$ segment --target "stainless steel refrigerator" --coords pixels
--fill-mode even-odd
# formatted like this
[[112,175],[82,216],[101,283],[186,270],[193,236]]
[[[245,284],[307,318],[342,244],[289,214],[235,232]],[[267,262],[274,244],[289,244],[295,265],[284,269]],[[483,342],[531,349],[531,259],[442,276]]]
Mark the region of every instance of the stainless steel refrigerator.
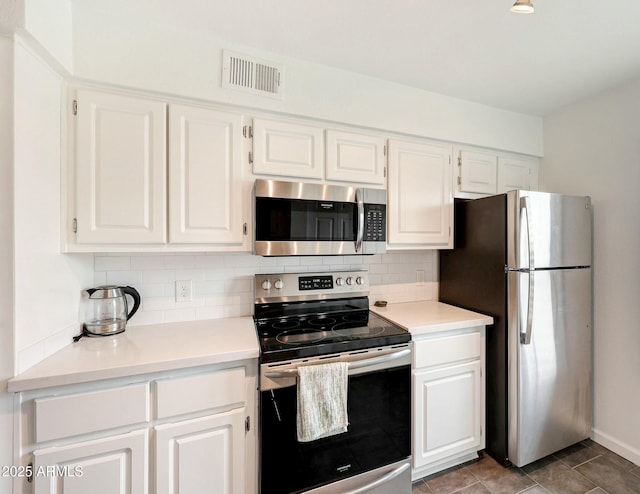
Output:
[[528,191],[512,191],[504,194],[468,201],[456,200],[454,250],[439,251],[439,301],[494,316],[494,324],[487,329],[486,414],[486,451],[503,464],[525,465],[589,437],[592,425],[592,219],[590,198]]

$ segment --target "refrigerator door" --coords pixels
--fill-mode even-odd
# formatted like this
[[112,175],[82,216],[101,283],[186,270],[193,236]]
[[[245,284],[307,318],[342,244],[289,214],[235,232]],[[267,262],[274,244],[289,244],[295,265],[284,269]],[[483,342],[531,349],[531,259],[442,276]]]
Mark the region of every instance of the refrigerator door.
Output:
[[578,266],[591,266],[592,226],[591,205],[589,196],[572,196],[550,193],[515,190],[507,192],[507,268],[512,269],[533,269]]
[[[591,268],[523,272],[509,271],[508,276],[508,317],[509,407],[508,414],[509,460],[517,466],[525,465],[589,437],[592,423],[592,355]],[[532,326],[526,327],[529,319]]]

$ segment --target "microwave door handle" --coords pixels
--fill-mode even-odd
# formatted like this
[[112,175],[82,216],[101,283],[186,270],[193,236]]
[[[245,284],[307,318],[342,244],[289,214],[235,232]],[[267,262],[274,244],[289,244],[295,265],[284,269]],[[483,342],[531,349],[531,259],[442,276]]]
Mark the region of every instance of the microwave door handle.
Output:
[[365,211],[364,209],[363,190],[359,188],[355,191],[355,196],[357,207],[357,229],[355,245],[355,252],[358,253],[361,249],[364,236]]

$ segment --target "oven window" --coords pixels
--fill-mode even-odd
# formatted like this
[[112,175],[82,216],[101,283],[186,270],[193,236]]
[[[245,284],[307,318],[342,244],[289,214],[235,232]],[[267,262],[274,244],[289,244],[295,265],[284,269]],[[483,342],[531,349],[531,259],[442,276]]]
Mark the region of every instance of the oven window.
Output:
[[267,198],[256,197],[256,240],[263,241],[355,241],[356,233],[356,213],[357,209],[354,203]]
[[410,413],[410,366],[403,366],[349,377],[348,398],[348,412],[349,424],[347,432],[307,443],[298,443],[296,435],[296,386],[261,392],[260,400],[261,412],[261,490],[263,494],[300,492],[374,469],[409,457],[411,444]]

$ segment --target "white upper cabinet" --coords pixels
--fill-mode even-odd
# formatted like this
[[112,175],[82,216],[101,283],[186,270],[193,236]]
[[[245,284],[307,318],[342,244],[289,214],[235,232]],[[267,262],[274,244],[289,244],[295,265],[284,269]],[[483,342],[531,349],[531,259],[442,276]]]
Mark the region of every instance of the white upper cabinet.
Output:
[[244,152],[243,115],[209,108],[181,105],[156,100],[84,89],[77,89],[77,114],[72,122],[72,141],[75,149],[73,165],[67,168],[67,204],[69,221],[77,230],[67,229],[69,251],[105,251],[126,249],[131,251],[176,250],[244,251],[251,250],[247,227],[250,210],[251,178]]
[[317,179],[322,179],[324,174],[323,133],[323,128],[303,124],[255,118],[253,122],[253,170],[255,174],[260,174]]
[[385,137],[333,130],[326,130],[326,178],[330,180],[385,185]]
[[459,170],[458,175],[458,191],[468,193],[491,194],[495,194],[497,190],[497,157],[494,153],[461,149],[457,151],[458,166]]
[[452,148],[448,145],[423,141],[409,141],[389,139],[388,217],[388,249],[401,248],[452,248],[453,199],[451,185],[452,166],[451,161]]
[[535,158],[530,158],[503,156],[498,157],[498,193],[503,193],[508,191],[517,189],[528,190],[537,190],[538,184],[538,160]]
[[170,104],[169,109],[169,243],[210,243],[243,244],[243,223],[242,140],[243,119],[241,115],[202,108]]
[[516,189],[537,190],[538,182],[538,161],[536,157],[516,156],[492,150],[467,147],[461,147],[454,150],[457,162],[457,171],[454,183],[454,193],[455,197],[471,199],[505,192]]
[[120,243],[159,244],[165,242],[166,207],[165,196],[166,105],[162,102],[86,90],[78,90],[77,101],[75,206],[78,243],[116,244]]
[[254,174],[286,177],[292,180],[297,179],[323,180],[385,186],[385,138],[380,135],[356,132],[334,128],[328,129],[301,121],[254,118],[252,127],[253,147],[252,157]]

